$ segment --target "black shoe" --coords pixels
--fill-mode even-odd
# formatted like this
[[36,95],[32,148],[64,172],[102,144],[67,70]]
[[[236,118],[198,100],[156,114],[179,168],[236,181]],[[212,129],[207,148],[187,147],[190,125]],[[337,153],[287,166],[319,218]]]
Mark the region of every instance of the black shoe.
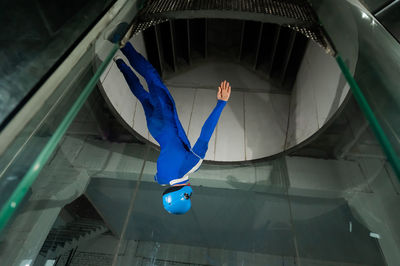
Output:
[[128,23],[123,22],[123,23],[118,24],[117,26],[111,33],[108,37],[107,40],[113,43],[120,43],[123,38],[128,30],[129,26]]

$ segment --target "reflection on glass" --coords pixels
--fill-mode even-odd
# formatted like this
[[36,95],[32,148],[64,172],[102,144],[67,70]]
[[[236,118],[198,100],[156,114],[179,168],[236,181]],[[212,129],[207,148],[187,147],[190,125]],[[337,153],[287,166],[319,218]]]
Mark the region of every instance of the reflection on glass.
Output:
[[[168,214],[163,208],[161,198],[164,188],[155,182],[153,178],[156,171],[156,161],[159,151],[152,149],[148,156],[132,212],[127,214],[130,219],[124,236],[120,236],[125,246],[132,247],[121,255],[121,249],[118,253],[120,265],[136,263],[146,263],[172,265],[179,263],[214,265],[226,264],[261,265],[266,258],[272,258],[278,261],[284,256],[293,261],[296,254],[288,200],[285,186],[286,182],[280,171],[280,162],[264,162],[253,164],[230,166],[221,166],[205,164],[191,179],[193,191],[192,208],[187,214],[180,216]],[[113,180],[106,184],[90,184],[87,190],[94,191],[101,189],[108,192],[105,198],[121,198],[120,203],[111,208],[101,204],[103,197],[99,197],[94,204],[103,206],[99,211],[104,214],[104,219],[112,222],[112,226],[119,234],[123,229],[121,221],[115,218],[126,214],[115,207],[128,205],[131,193],[137,185],[128,180]]]
[[[354,94],[377,136],[383,147],[398,177],[400,178],[400,115],[400,92],[398,88],[398,70],[400,66],[400,45],[386,30],[358,1],[352,0],[341,1],[339,5],[335,0],[310,0],[320,20],[337,51],[339,64],[343,61],[344,72],[348,71],[352,77],[347,77],[349,82],[352,86]],[[365,98],[366,102],[362,102],[361,98]],[[356,90],[359,86],[360,91]]]
[[[84,109],[34,185],[27,203],[7,230],[7,241],[2,242],[3,254],[24,264],[45,265],[51,264],[62,265],[225,265],[396,265],[397,254],[396,239],[399,231],[397,209],[400,191],[393,172],[383,160],[359,158],[352,161],[324,160],[295,157],[283,157],[275,160],[220,165],[206,162],[191,178],[193,189],[193,208],[184,216],[168,215],[162,206],[161,195],[165,188],[153,181],[159,151],[136,140],[129,142],[108,140],[100,133],[90,127],[99,125],[88,119],[90,110]],[[346,61],[351,71],[358,71],[361,46],[355,45],[347,53]],[[56,124],[57,117],[44,124],[37,137],[48,138],[52,131],[45,131]],[[11,171],[6,183],[1,183],[3,189],[17,180],[17,175]],[[18,256],[19,250],[29,250],[30,258]],[[370,20],[368,13],[358,13],[358,19]],[[28,235],[36,241],[20,243]],[[12,264],[2,256],[1,261],[8,265]],[[16,239],[19,245],[10,245]],[[40,147],[32,142],[31,148]],[[343,35],[353,39],[358,36]]]
[[83,4],[79,1],[50,1],[46,0],[26,1],[16,0],[18,1],[3,1],[0,5],[1,14],[0,19],[1,36],[0,47],[0,57],[1,61],[0,68],[0,125],[5,126],[7,116],[10,120],[18,105],[24,105],[21,101],[25,101],[34,93],[33,88],[43,80],[44,76],[49,74],[51,70],[65,55],[83,34],[114,1],[110,0],[95,0],[87,1]]
[[[162,206],[161,198],[164,188],[155,182],[156,162],[159,151],[139,142],[123,143],[100,140],[98,137],[71,133],[65,139],[56,154],[34,186],[31,207],[46,214],[41,219],[42,230],[47,226],[51,229],[49,233],[41,231],[47,238],[40,247],[35,247],[39,253],[34,265],[42,265],[49,260],[55,260],[59,263],[85,263],[91,261],[101,261],[102,265],[223,265],[308,265],[348,265],[384,265],[385,261],[380,251],[380,243],[371,234],[387,240],[388,234],[371,221],[368,214],[372,212],[383,218],[382,209],[375,195],[390,197],[398,195],[382,165],[375,165],[376,160],[370,160],[363,164],[291,157],[271,161],[249,162],[233,165],[218,165],[207,163],[190,178],[194,192],[192,209],[184,216],[169,215]],[[384,174],[370,180],[374,192],[357,188],[356,183],[365,184],[359,166],[368,173],[376,172]],[[82,111],[76,125],[90,124]],[[85,236],[74,242],[83,232],[88,232]],[[61,244],[72,242],[63,249]],[[38,198],[38,192],[43,193],[43,198]],[[75,199],[83,190],[84,195]],[[57,198],[49,200],[50,194]]]

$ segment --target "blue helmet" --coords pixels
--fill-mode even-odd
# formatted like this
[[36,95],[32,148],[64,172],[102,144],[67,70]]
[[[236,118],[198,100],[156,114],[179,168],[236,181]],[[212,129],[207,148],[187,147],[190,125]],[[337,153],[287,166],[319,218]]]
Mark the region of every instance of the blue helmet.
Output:
[[183,214],[187,212],[191,207],[191,201],[190,199],[192,195],[192,188],[188,185],[184,185],[186,186],[176,186],[170,187],[164,191],[163,196],[163,204],[166,211],[172,214]]

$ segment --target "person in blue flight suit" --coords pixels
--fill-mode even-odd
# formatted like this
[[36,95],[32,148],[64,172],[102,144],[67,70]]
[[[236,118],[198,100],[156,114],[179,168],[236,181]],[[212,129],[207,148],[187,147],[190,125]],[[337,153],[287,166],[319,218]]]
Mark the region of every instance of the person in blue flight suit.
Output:
[[221,83],[218,89],[217,96],[217,104],[203,125],[200,136],[192,148],[191,145],[179,120],[174,100],[155,69],[141,54],[136,51],[129,41],[121,50],[128,60],[130,64],[138,73],[144,77],[148,85],[149,93],[144,89],[136,75],[124,61],[120,58],[114,59],[118,67],[124,76],[132,92],[142,104],[144,110],[149,131],[154,138],[159,143],[161,150],[157,162],[157,172],[154,178],[159,184],[170,186],[163,192],[163,206],[169,213],[176,214],[185,214],[191,207],[191,203],[192,189],[189,182],[189,175],[198,170],[206,154],[209,141],[217,124],[220,115],[230,96],[231,90],[230,84],[226,80]]

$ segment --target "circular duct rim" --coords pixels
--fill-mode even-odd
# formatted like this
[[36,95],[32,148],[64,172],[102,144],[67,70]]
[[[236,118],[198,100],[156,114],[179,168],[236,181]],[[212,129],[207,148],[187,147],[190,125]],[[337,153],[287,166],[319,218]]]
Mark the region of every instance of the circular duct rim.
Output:
[[[318,129],[310,133],[300,141],[284,148],[280,151],[273,154],[268,154],[255,158],[248,158],[244,160],[210,160],[214,163],[231,163],[244,163],[250,161],[266,160],[274,158],[283,154],[289,153],[308,143],[320,133],[319,130],[323,130],[334,118],[338,113],[343,105],[344,100],[347,96],[348,99],[348,88],[342,91],[341,98],[342,99],[341,104],[337,106],[336,110],[332,113]],[[101,80],[102,86],[102,92],[104,97],[112,108],[118,120],[123,121],[123,123],[135,136],[139,136],[139,139],[146,141],[148,141],[149,138],[144,137],[134,129],[134,126],[129,123],[130,119],[126,119],[122,114],[121,108],[121,104],[115,104],[115,99],[113,99],[114,96],[109,92],[120,90],[117,88],[112,88],[114,89],[107,88],[107,83],[105,86],[105,82],[109,77],[110,73],[114,73],[110,71],[113,67],[114,61],[108,67],[107,71],[108,75],[104,75]],[[309,43],[313,50],[319,49],[319,55],[323,57],[328,58],[328,56],[332,68],[333,64],[337,69],[338,68],[334,61],[334,59],[322,52],[320,48],[312,43]],[[137,35],[133,39],[135,46],[136,46],[139,39]],[[124,82],[122,75],[121,75],[118,82]],[[304,65],[310,65],[306,59],[302,59],[305,61]],[[340,77],[340,70],[337,71]],[[155,147],[158,145],[151,144]],[[132,93],[129,90],[128,93]],[[294,94],[296,98],[297,94]],[[125,90],[127,88],[125,85]],[[209,111],[211,112],[211,108]]]

